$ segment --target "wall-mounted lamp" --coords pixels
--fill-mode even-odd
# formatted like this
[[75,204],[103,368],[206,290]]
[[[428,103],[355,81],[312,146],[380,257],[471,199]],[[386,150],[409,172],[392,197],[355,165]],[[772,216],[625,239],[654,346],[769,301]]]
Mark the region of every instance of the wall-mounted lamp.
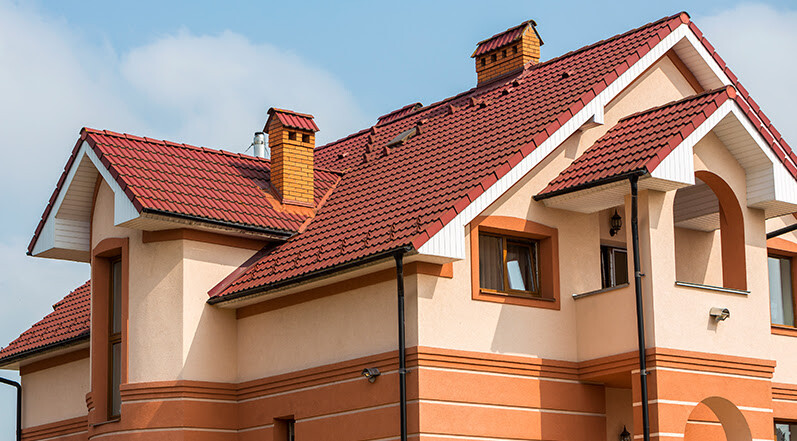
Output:
[[729,309],[725,308],[715,307],[710,308],[710,315],[716,322],[723,321],[730,317],[730,313]]
[[375,382],[377,377],[381,375],[381,373],[378,368],[366,368],[362,371],[361,375],[365,377],[370,383],[374,383]]
[[610,229],[609,231],[611,236],[615,236],[622,227],[622,217],[618,214],[616,208],[613,215],[610,219]]
[[619,438],[620,441],[631,441],[632,439],[631,435],[627,430],[626,426],[624,425],[623,431],[620,433]]

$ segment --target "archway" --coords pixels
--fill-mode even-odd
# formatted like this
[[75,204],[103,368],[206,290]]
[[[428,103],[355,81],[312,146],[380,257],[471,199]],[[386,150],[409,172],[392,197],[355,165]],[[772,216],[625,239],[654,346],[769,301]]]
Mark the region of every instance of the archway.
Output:
[[746,290],[746,272],[744,218],[738,199],[729,185],[716,174],[706,171],[697,171],[695,175],[697,179],[696,185],[680,189],[676,192],[673,212],[676,231],[676,277],[681,281],[712,285],[720,285],[726,288]]
[[731,401],[721,397],[709,397],[700,402],[691,412],[684,431],[684,441],[749,441],[753,439],[749,426],[743,414]]

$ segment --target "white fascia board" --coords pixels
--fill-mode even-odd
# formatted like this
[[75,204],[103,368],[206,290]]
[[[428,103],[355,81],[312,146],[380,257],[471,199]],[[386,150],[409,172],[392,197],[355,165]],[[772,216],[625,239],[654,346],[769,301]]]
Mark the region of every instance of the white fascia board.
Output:
[[[483,193],[418,249],[419,254],[456,259],[466,258],[465,226],[500,197],[591,118],[600,118],[606,105],[614,99],[628,86],[657,61],[678,42],[686,37],[706,60],[716,64],[691,31],[687,24],[681,24],[620,76],[525,158]],[[720,69],[721,78],[726,85],[731,83]]]
[[81,146],[70,168],[67,172],[67,177],[50,211],[42,229],[31,252],[32,256],[38,256],[56,247],[63,248],[63,244],[68,242],[80,242],[80,246],[75,243],[74,251],[86,251],[90,249],[90,243],[83,244],[85,238],[71,241],[64,237],[56,237],[57,214],[77,173],[78,168],[84,157],[88,157],[94,166],[114,193],[114,224],[118,225],[139,217],[138,211],[116,181],[102,163],[88,143],[84,141]]
[[739,107],[731,100],[727,100],[708,118],[672,151],[651,173],[651,177],[690,185],[695,185],[693,151],[696,144],[701,140],[726,116],[730,113],[733,107]]
[[114,194],[114,224],[118,226],[124,223],[139,217],[140,214],[128,197],[89,145],[85,140],[81,146],[81,152],[85,149],[85,153],[95,166],[104,180],[110,187]]

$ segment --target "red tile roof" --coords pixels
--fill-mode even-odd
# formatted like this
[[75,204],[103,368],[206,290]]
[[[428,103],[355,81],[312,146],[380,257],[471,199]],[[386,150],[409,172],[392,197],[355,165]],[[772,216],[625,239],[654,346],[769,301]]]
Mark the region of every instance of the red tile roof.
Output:
[[0,351],[0,367],[16,360],[53,347],[84,340],[88,340],[90,323],[90,282],[86,282],[53,306],[54,311],[35,324],[7,346]]
[[423,107],[423,105],[419,102],[410,104],[386,114],[379,117],[377,121],[377,125],[384,124],[388,123],[401,118],[410,114]]
[[[55,191],[45,211],[28,248],[31,252],[56,199],[64,184],[66,177],[82,142],[86,141],[110,172],[139,212],[151,212],[234,226],[255,231],[271,232],[288,236],[299,230],[308,215],[281,210],[270,192],[270,161],[256,157],[118,133],[84,128]],[[315,172],[315,200],[318,205],[339,178],[339,173],[317,168]]]
[[[315,123],[312,115],[300,113],[288,110],[274,108],[270,108],[267,113],[270,115],[269,120],[273,117],[275,117],[286,127],[316,132],[320,130]],[[267,122],[264,130],[266,130],[269,122]]]
[[[519,39],[524,33],[528,27],[531,27],[536,34],[536,22],[533,20],[529,20],[518,25],[508,29],[487,39],[477,43],[477,47],[471,57],[476,57],[509,44]],[[542,46],[542,41],[540,38],[540,43]]]
[[704,93],[626,117],[622,119],[593,145],[557,176],[536,198],[541,199],[607,181],[636,172],[650,172],[703,122],[708,118],[728,99],[733,99],[737,94],[731,85],[720,89]]
[[[501,82],[492,82],[392,121],[357,133],[316,150],[316,163],[322,166],[347,171],[305,232],[270,250],[231,284],[214,289],[211,302],[239,296],[268,287],[275,287],[312,273],[319,273],[405,248],[419,247],[476,198],[543,142],[564,123],[665,37],[688,19],[678,14],[526,69],[522,72]],[[385,148],[398,134],[417,126],[420,131],[401,145]]]

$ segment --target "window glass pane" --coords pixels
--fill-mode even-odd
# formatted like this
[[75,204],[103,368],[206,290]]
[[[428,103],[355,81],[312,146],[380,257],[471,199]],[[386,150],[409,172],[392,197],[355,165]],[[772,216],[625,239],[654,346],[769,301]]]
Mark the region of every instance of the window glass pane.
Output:
[[615,286],[628,283],[628,274],[627,255],[627,251],[622,249],[613,249],[614,267],[614,272]]
[[502,239],[494,236],[479,235],[479,266],[480,284],[481,288],[489,289],[499,291],[503,291],[503,252]]
[[791,264],[790,259],[785,259],[773,257],[768,257],[768,263],[770,298],[771,318],[771,323],[790,326],[794,326],[794,313],[792,295]]
[[112,333],[117,333],[121,332],[121,300],[122,282],[121,261],[117,261],[112,264],[112,281],[111,285],[112,293],[111,292],[112,302],[111,310],[112,316]]
[[797,424],[779,423],[775,423],[775,441],[797,441]]
[[111,403],[110,412],[112,416],[120,415],[121,403],[120,395],[121,373],[121,343],[116,343],[112,345],[112,357],[110,370],[111,372],[111,382],[110,399]]
[[507,255],[506,259],[507,271],[507,277],[510,289],[514,290],[531,291],[537,292],[536,283],[533,277],[531,253],[531,247],[526,244],[521,244],[509,242],[507,246]]

